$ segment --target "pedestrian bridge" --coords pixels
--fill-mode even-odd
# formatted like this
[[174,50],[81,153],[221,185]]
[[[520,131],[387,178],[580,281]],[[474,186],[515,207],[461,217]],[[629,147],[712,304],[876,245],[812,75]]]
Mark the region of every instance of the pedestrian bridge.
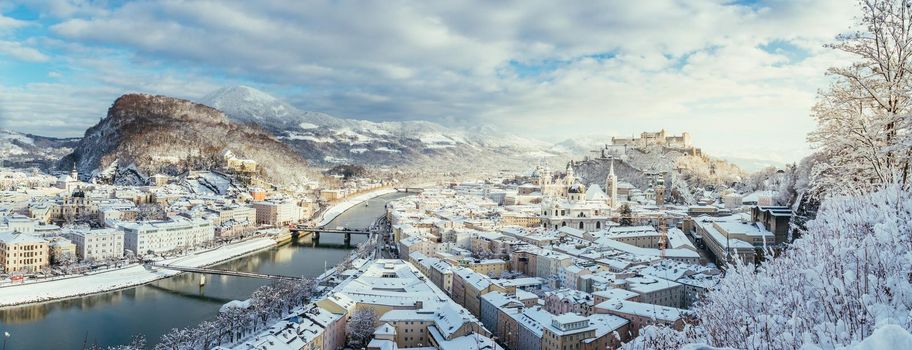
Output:
[[328,229],[308,227],[300,225],[298,225],[290,230],[292,231],[306,232],[317,233],[323,233],[346,234],[370,235],[372,233],[368,230],[350,230]]
[[425,190],[423,188],[415,187],[405,187],[403,188],[395,188],[395,190],[399,192],[412,193],[421,193]]
[[274,280],[297,281],[302,280],[302,277],[296,277],[270,274],[247,272],[216,269],[211,268],[193,267],[178,266],[172,265],[152,263],[145,264],[152,267],[183,272],[190,272],[197,273],[221,275],[242,277]]
[[310,227],[302,225],[296,225],[289,229],[293,235],[299,236],[303,233],[312,235],[312,239],[318,241],[321,234],[344,234],[344,241],[347,246],[351,241],[351,235],[365,235],[370,236],[372,232],[368,229],[360,229],[356,230],[346,229],[327,229],[315,227]]

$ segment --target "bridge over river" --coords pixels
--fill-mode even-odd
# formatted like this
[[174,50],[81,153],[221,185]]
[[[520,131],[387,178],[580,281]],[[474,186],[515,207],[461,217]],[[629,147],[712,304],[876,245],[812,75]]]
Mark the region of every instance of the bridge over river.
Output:
[[146,264],[147,268],[156,268],[186,272],[209,274],[232,276],[254,278],[273,280],[300,281],[303,277],[295,277],[282,275],[263,273],[237,271],[199,267],[189,267],[164,264],[148,263],[150,264]]
[[296,225],[290,228],[290,230],[295,238],[306,235],[312,235],[312,239],[315,241],[319,241],[321,234],[340,234],[344,235],[344,242],[347,246],[351,241],[351,235],[362,235],[369,236],[373,233],[371,229],[328,229],[320,227],[311,227],[303,225]]

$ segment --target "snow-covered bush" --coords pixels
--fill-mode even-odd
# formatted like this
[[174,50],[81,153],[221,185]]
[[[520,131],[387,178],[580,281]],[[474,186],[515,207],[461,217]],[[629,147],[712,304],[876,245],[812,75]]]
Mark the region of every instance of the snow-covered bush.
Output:
[[247,336],[255,334],[276,320],[286,315],[296,307],[305,305],[313,294],[315,286],[315,281],[311,279],[303,279],[299,281],[281,281],[274,284],[261,286],[252,293],[249,302],[225,307],[221,310],[216,318],[210,321],[204,321],[198,325],[181,329],[175,328],[163,335],[159,343],[154,346],[156,350],[206,349],[225,344],[233,344]]
[[346,325],[346,331],[352,343],[363,346],[366,345],[374,331],[377,318],[378,318],[373,309],[369,308],[366,308],[353,312]]
[[678,348],[682,341],[742,349],[795,349],[809,345],[825,348],[837,348],[859,343],[879,326],[891,324],[910,330],[912,326],[912,194],[894,185],[873,193],[855,196],[835,196],[824,201],[816,219],[807,223],[807,232],[780,256],[761,265],[736,265],[729,268],[718,286],[705,295],[705,300],[694,308],[696,320],[676,334],[669,330],[643,329],[642,337],[628,346],[647,344],[660,348]]

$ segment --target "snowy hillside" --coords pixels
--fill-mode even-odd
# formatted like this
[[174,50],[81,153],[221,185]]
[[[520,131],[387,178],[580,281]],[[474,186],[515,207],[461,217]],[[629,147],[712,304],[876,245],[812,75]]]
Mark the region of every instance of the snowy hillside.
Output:
[[611,143],[611,136],[603,136],[589,135],[576,138],[570,138],[555,144],[550,147],[550,151],[558,153],[563,153],[574,154],[580,157],[587,155],[593,156],[595,154],[590,151],[601,149],[607,144]]
[[425,121],[379,122],[339,118],[324,113],[301,111],[287,103],[264,92],[245,86],[221,88],[198,101],[222,111],[234,121],[245,123],[255,123],[272,132],[279,139],[290,145],[311,162],[319,164],[348,163],[376,165],[407,165],[430,166],[448,161],[450,165],[478,166],[477,162],[507,166],[525,164],[530,160],[559,156],[560,152],[550,151],[547,143],[512,135],[487,127],[477,127],[470,130],[456,129]]
[[268,132],[259,127],[230,122],[224,114],[215,109],[188,101],[169,97],[138,94],[128,94],[117,99],[109,110],[107,116],[96,125],[88,129],[71,154],[61,161],[62,166],[67,167],[75,163],[80,172],[127,183],[145,183],[144,179],[156,173],[174,175],[183,174],[190,170],[207,170],[224,168],[226,151],[241,158],[256,160],[258,176],[275,183],[292,184],[300,180],[307,170],[306,162],[288,146],[278,141]]
[[44,169],[51,168],[62,157],[70,153],[78,141],[78,139],[61,139],[24,134],[8,130],[0,129],[0,160],[4,160],[2,165],[13,167],[36,167]]

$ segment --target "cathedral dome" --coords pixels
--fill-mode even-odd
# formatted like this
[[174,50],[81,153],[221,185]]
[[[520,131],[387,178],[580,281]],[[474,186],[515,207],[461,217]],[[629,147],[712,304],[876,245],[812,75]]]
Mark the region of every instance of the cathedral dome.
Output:
[[583,185],[578,183],[575,183],[568,188],[568,193],[575,194],[585,193],[585,189]]

